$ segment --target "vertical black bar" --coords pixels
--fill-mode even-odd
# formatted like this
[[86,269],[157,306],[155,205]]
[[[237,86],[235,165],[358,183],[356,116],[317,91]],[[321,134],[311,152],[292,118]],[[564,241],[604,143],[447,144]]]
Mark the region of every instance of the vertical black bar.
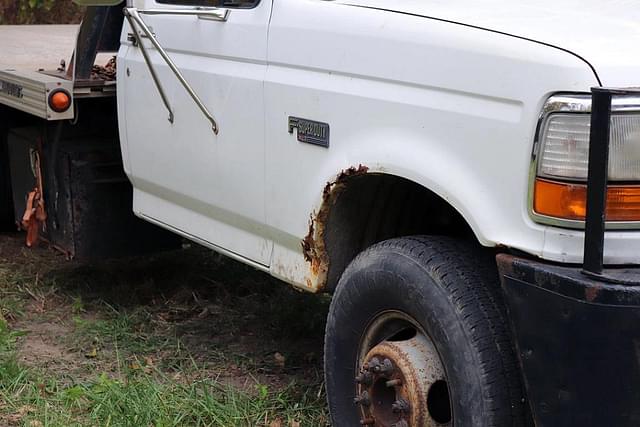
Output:
[[587,186],[587,210],[586,214],[583,270],[587,273],[599,275],[603,272],[603,255],[607,190],[611,111],[612,91],[601,88],[592,88],[592,106],[590,136],[588,177]]
[[74,53],[74,58],[68,71],[68,77],[72,77],[74,72],[76,80],[87,80],[91,78],[91,74],[97,53],[100,51],[117,51],[119,46],[119,39],[124,19],[122,11],[123,2],[118,6],[92,6],[87,8],[82,21],[77,39],[76,46]]
[[97,47],[100,40],[106,17],[107,7],[94,7],[87,7],[80,28],[71,66],[68,71],[69,73],[73,72],[76,80],[90,80],[92,68],[97,54]]

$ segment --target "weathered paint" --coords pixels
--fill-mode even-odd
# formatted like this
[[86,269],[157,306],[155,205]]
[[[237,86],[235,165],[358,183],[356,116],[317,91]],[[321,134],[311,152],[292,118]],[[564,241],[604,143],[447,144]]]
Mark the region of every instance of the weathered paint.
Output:
[[[316,210],[309,228],[309,214],[324,203],[319,190],[343,168],[360,164],[417,183],[449,203],[465,220],[481,244],[491,247],[502,245],[555,261],[580,262],[582,247],[579,231],[565,231],[536,224],[528,215],[527,190],[533,142],[540,109],[551,93],[587,91],[599,81],[586,63],[570,53],[529,40],[418,15],[428,9],[418,1],[396,2],[389,11],[375,9],[374,0],[354,2],[374,8],[346,6],[342,1],[276,0],[259,4],[254,9],[234,9],[225,25],[195,25],[183,16],[145,16],[184,76],[222,125],[216,137],[176,78],[162,79],[180,119],[171,124],[160,101],[140,51],[127,40],[125,29],[118,59],[118,108],[124,167],[134,187],[134,211],[142,217],[266,271],[308,292],[322,290],[334,267],[327,268],[323,238],[323,212]],[[605,263],[638,262],[639,233],[617,232],[607,234]],[[330,148],[301,143],[288,129],[289,117],[301,117],[330,125]],[[160,76],[172,73],[158,56],[152,59]],[[138,7],[157,7],[152,0],[139,0]],[[339,185],[330,185],[329,194],[339,190]],[[540,25],[539,20],[528,20],[531,26]]]

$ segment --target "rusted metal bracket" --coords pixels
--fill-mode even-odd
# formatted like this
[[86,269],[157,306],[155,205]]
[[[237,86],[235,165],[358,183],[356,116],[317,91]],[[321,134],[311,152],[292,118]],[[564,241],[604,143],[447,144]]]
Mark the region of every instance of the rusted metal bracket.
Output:
[[39,152],[35,151],[33,154],[33,167],[36,177],[36,186],[28,195],[26,208],[22,218],[21,225],[27,232],[26,243],[27,247],[31,247],[38,242],[40,230],[45,223],[47,216],[45,208],[40,157]]

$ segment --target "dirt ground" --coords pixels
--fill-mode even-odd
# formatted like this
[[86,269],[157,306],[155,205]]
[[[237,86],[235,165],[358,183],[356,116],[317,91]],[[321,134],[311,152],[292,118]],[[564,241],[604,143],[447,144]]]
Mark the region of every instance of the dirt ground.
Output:
[[[22,233],[0,233],[0,320],[4,319],[11,331],[19,331],[15,343],[15,353],[18,365],[55,380],[58,388],[67,390],[75,385],[89,383],[105,373],[116,380],[124,380],[130,372],[159,373],[174,381],[187,384],[197,378],[213,379],[217,383],[251,396],[266,390],[271,394],[286,393],[285,409],[296,408],[303,400],[311,412],[290,415],[308,425],[326,425],[322,371],[322,346],[324,322],[329,303],[325,297],[302,294],[260,272],[224,258],[208,250],[186,243],[182,250],[143,257],[88,263],[67,260],[60,254],[44,245],[31,249],[25,248]],[[0,404],[0,424],[26,425],[27,418],[20,416],[20,408],[32,408],[34,403],[16,402],[13,407]],[[280,427],[278,411],[274,410],[265,416],[263,425]],[[85,412],[78,415],[78,425],[93,425],[83,420],[96,409],[88,403]],[[32,410],[29,419],[38,420],[37,410]],[[240,421],[237,425],[250,425],[251,421]],[[291,421],[289,425],[298,426],[300,421]]]

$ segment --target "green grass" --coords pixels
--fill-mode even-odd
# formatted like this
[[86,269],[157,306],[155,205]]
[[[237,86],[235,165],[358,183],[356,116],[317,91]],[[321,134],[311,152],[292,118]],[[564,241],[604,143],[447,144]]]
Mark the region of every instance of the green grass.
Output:
[[[322,338],[328,299],[297,292],[254,270],[199,249],[193,249],[144,258],[90,264],[68,263],[48,250],[25,251],[17,257],[6,259],[2,247],[4,236],[0,234],[0,425],[37,427],[46,426],[263,426],[273,427],[326,426],[327,418],[321,368]],[[25,348],[38,352],[33,344],[41,341],[64,356],[60,361],[44,354],[25,354]],[[51,336],[42,325],[57,324],[60,336]]]
[[16,360],[15,345],[21,333],[9,330],[4,323],[0,328],[0,402],[4,402],[0,408],[16,425],[33,426],[80,426],[89,425],[112,426],[248,426],[269,425],[279,419],[286,425],[320,426],[327,425],[323,399],[316,389],[304,390],[293,384],[282,390],[273,390],[268,386],[256,382],[251,390],[245,391],[226,385],[209,376],[207,371],[198,371],[196,365],[178,380],[155,368],[148,370],[140,368],[133,369],[118,360],[118,375],[102,373],[82,383],[70,383],[65,379],[23,366]]
[[85,345],[91,344],[95,346],[113,348],[118,346],[133,354],[149,352],[159,350],[164,344],[162,339],[153,328],[151,322],[151,316],[143,310],[130,312],[126,311],[117,311],[110,307],[101,319],[86,319],[79,315],[73,317],[75,332],[74,336],[76,344]]
[[136,374],[124,379],[116,379],[104,373],[85,383],[64,386],[58,379],[43,376],[22,367],[11,358],[0,363],[0,396],[5,403],[4,412],[22,415],[18,420],[22,425],[65,426],[99,425],[104,426],[249,426],[268,425],[279,418],[285,425],[296,422],[304,426],[317,426],[326,424],[324,411],[319,406],[318,396],[311,393],[301,394],[293,387],[278,391],[271,391],[265,386],[256,385],[255,393],[240,391],[230,386],[226,386],[210,378],[204,378],[186,383],[173,380],[156,372],[149,374]]
[[22,316],[24,313],[24,299],[25,291],[20,289],[20,288],[26,279],[26,277],[19,272],[3,266],[0,263],[0,318],[13,318]]

